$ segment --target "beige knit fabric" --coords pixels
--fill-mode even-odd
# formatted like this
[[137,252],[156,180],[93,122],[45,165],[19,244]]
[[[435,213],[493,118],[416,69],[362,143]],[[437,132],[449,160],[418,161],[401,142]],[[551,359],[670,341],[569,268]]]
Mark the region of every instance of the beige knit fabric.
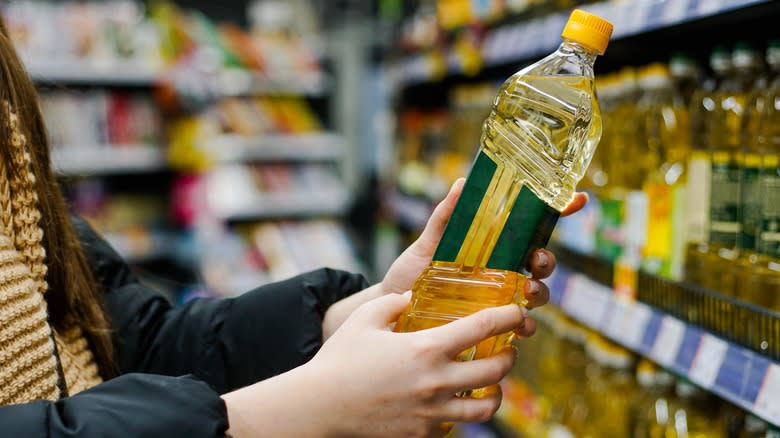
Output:
[[5,102],[2,109],[12,136],[11,140],[13,165],[22,172],[8,172],[0,161],[0,405],[29,402],[42,399],[55,400],[59,397],[57,361],[59,356],[69,394],[74,394],[101,383],[93,355],[80,328],[73,328],[64,333],[55,333],[57,350],[52,341],[52,330],[48,322],[46,302],[42,296],[48,288],[46,281],[45,251],[42,244],[43,232],[39,225],[41,215],[38,206],[38,197],[34,188],[35,176],[31,171],[26,139],[20,130],[17,116]]

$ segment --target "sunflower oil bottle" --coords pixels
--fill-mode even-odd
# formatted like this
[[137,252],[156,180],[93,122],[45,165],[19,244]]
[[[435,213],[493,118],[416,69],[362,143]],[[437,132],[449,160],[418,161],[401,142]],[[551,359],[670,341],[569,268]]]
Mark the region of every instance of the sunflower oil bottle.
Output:
[[666,433],[665,438],[726,438],[726,428],[721,413],[721,405],[720,400],[698,388],[686,381],[677,381],[676,390],[677,398],[671,405],[671,416]]
[[632,438],[665,438],[672,415],[670,410],[674,395],[674,378],[669,374],[661,370],[654,364],[643,358],[637,366],[636,379],[641,391],[636,403],[632,425],[633,431]]
[[596,333],[592,333],[589,337],[586,346],[588,354],[592,361],[586,368],[586,381],[585,398],[588,408],[587,424],[580,436],[584,438],[623,438],[631,435],[631,409],[637,390],[637,386],[631,372],[634,360],[633,356],[626,350],[614,344]]
[[699,88],[701,77],[701,73],[697,63],[684,53],[674,53],[669,60],[669,72],[671,76],[676,94],[682,99],[683,104],[688,108],[691,103],[694,94]]
[[597,231],[596,242],[597,253],[603,258],[614,261],[621,257],[625,242],[625,202],[630,192],[640,188],[640,175],[635,169],[625,166],[624,157],[636,157],[641,151],[638,134],[636,102],[638,91],[635,69],[626,67],[619,72],[612,85],[613,104],[610,105],[606,123],[608,136],[608,141],[601,157],[604,171],[605,186],[599,192],[600,219]]
[[753,202],[744,207],[743,223],[749,229],[754,226],[755,249],[741,259],[737,294],[743,299],[774,310],[780,310],[780,231],[780,173],[780,45],[772,42],[767,52],[767,62],[773,73],[773,78],[766,93],[757,99],[762,114],[758,123],[757,134],[753,137],[754,145],[750,150],[762,161],[754,182]]
[[[456,206],[430,264],[413,284],[411,301],[395,326],[397,331],[414,331],[440,325],[488,307],[523,302],[523,292],[527,277],[523,274],[529,258],[535,249],[545,246],[561,212],[573,198],[576,183],[583,177],[601,136],[601,116],[593,84],[593,62],[606,48],[612,29],[611,23],[591,14],[575,9],[562,34],[564,41],[554,53],[512,76],[501,87],[495,99],[492,111],[484,124],[480,149]],[[506,347],[512,335],[508,333],[485,341],[461,355],[464,360],[488,356]]]
[[[712,156],[711,175],[709,253],[706,268],[710,274],[704,278],[710,280],[704,284],[712,289],[727,294],[734,294],[736,283],[734,268],[737,256],[741,224],[739,218],[740,190],[740,178],[745,165],[742,147],[744,117],[754,85],[761,75],[763,66],[758,52],[745,43],[738,43],[732,53],[733,74],[721,84],[715,94],[714,122],[711,130],[710,145]],[[753,168],[758,167],[758,162],[751,162],[748,167]]]
[[686,188],[688,203],[686,218],[687,238],[684,275],[686,280],[699,284],[705,284],[711,273],[705,267],[709,253],[709,220],[712,158],[710,148],[712,132],[716,123],[716,90],[732,72],[731,54],[723,47],[713,49],[709,63],[715,76],[705,82],[702,87],[693,94],[690,107],[691,143],[692,148],[688,165],[688,183]]
[[647,238],[643,252],[643,267],[645,271],[669,278],[680,279],[682,272],[682,242],[685,242],[685,228],[683,222],[685,211],[685,185],[687,176],[685,172],[690,148],[688,138],[688,113],[682,96],[677,94],[667,67],[661,64],[654,64],[646,68],[644,82],[647,89],[646,103],[639,102],[644,108],[642,115],[648,152],[653,155],[649,158],[654,165],[643,184],[648,204],[647,227]]

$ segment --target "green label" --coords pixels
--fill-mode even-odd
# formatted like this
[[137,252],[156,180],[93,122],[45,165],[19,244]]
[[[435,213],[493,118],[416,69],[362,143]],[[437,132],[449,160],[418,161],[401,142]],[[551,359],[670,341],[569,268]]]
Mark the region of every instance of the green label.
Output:
[[[515,199],[510,212],[486,264],[487,268],[522,272],[528,258],[534,250],[546,246],[559,216],[559,212],[542,201],[527,187],[523,186]],[[454,262],[468,237],[469,231],[498,166],[484,152],[480,152],[473,165],[465,184],[464,188],[433,257],[434,261]]]
[[601,200],[601,218],[599,227],[597,233],[597,252],[602,256],[610,260],[615,260],[620,257],[623,245],[622,231],[623,217],[623,202],[619,199],[610,198]]
[[488,268],[508,270],[519,272],[525,267],[532,252],[546,246],[559,217],[559,212],[540,200],[527,186],[523,186],[516,200],[487,264]]
[[739,183],[740,169],[733,161],[725,164],[717,163],[712,163],[710,201],[710,242],[730,246],[736,245],[741,225],[738,220]]
[[754,167],[743,167],[741,170],[741,191],[740,214],[741,225],[740,234],[740,245],[742,249],[753,250],[757,248],[757,241],[761,220],[760,172],[760,168]]
[[780,168],[773,168],[769,169],[765,169],[760,180],[760,195],[761,199],[760,216],[760,228],[758,231],[758,239],[759,251],[765,254],[776,256],[780,256]]
[[434,261],[452,262],[456,260],[459,251],[464,242],[470,227],[483,199],[497,167],[496,163],[487,156],[484,152],[480,151],[470,171],[460,197],[446,226],[442,237],[433,257]]

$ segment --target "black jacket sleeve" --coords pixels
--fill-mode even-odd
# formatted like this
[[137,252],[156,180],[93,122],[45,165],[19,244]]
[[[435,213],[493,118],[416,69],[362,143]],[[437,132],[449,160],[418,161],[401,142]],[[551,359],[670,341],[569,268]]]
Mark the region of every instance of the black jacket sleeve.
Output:
[[82,245],[96,278],[105,290],[105,300],[112,327],[115,331],[115,342],[120,373],[140,372],[175,376],[191,374],[205,381],[221,394],[286,371],[306,362],[318,351],[322,341],[321,319],[330,304],[369,286],[362,276],[329,269],[318,270],[259,288],[234,299],[198,299],[181,308],[174,308],[163,295],[142,285],[118,255],[84,221],[75,219],[74,223]]
[[225,406],[221,398],[206,383],[191,376],[173,377],[154,375],[128,374],[116,378],[73,396],[54,402],[45,401],[0,407],[0,435],[4,437],[49,438],[87,438],[118,437],[135,438],[158,437],[207,438],[224,437],[228,427]]

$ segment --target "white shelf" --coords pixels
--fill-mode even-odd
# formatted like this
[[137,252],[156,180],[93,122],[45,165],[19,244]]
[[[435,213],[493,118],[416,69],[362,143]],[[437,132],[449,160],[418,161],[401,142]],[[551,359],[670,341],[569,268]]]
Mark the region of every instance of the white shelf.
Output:
[[209,155],[224,163],[236,162],[267,161],[334,161],[342,157],[345,142],[341,136],[331,133],[316,133],[314,134],[284,135],[269,135],[253,137],[246,137],[238,135],[221,135],[206,143],[205,148]]
[[329,189],[325,188],[310,192],[299,192],[285,193],[281,192],[267,193],[257,193],[252,196],[231,200],[224,197],[220,200],[210,199],[209,203],[214,214],[222,220],[238,221],[293,217],[337,216],[344,213],[348,205],[349,198],[345,190],[338,188]]
[[325,95],[329,90],[330,81],[328,76],[321,72],[316,71],[306,72],[291,72],[287,73],[275,72],[257,72],[240,69],[226,69],[221,72],[214,82],[213,93],[218,96],[228,96],[283,95],[302,95],[315,97]]
[[780,364],[768,358],[734,343],[718,337],[700,328],[639,302],[619,298],[610,288],[596,282],[586,276],[561,266],[548,281],[551,293],[551,302],[556,304],[567,314],[624,346],[653,360],[673,372],[762,418],[775,426],[780,426]]
[[160,72],[150,67],[143,66],[141,60],[114,60],[102,63],[91,59],[45,59],[38,57],[23,57],[27,70],[34,82],[45,83],[68,84],[72,83],[96,85],[135,86],[152,86],[160,76]]
[[162,258],[171,254],[171,248],[175,237],[169,233],[161,231],[153,231],[148,234],[135,236],[125,233],[107,233],[103,236],[114,249],[122,256],[124,260],[130,263],[141,263]]
[[136,173],[146,173],[159,171],[167,168],[167,162],[162,147],[155,145],[105,145],[83,146],[69,146],[56,146],[52,148],[52,165],[56,173],[63,175],[79,175],[83,174],[98,175]]
[[[596,14],[614,23],[612,42],[634,35],[641,34],[754,5],[768,2],[770,0],[635,0],[631,1],[606,1],[577,7]],[[541,57],[553,51],[560,43],[560,34],[568,18],[570,11],[551,14],[514,24],[504,25],[489,32],[482,45],[482,58],[486,67],[516,63]],[[412,55],[402,62],[402,76],[406,85],[429,81],[435,68],[431,61],[423,55]],[[462,65],[453,53],[448,53],[447,58],[447,75],[462,73]]]

